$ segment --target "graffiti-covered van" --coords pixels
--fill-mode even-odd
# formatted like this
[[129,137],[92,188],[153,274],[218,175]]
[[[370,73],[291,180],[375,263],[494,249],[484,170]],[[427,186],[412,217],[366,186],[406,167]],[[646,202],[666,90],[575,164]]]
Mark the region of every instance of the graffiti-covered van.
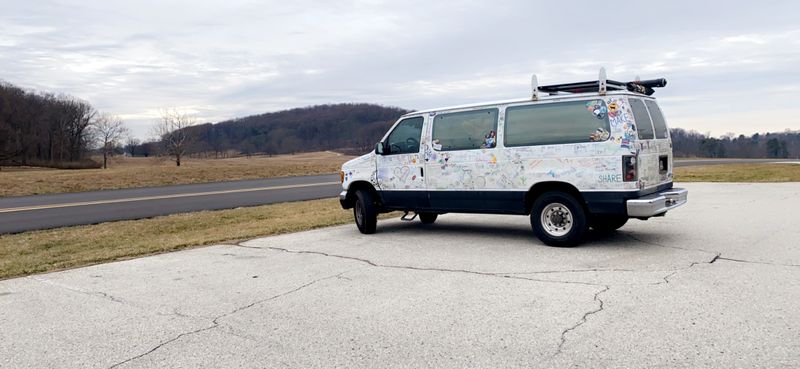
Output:
[[535,75],[532,80],[532,97],[521,99],[417,111],[402,116],[376,145],[374,151],[345,163],[341,172],[342,190],[339,201],[344,209],[353,209],[356,226],[361,233],[375,233],[377,213],[404,210],[403,220],[418,218],[425,224],[434,223],[438,216],[446,213],[529,214],[534,233],[548,246],[573,246],[581,243],[590,228],[598,232],[611,232],[623,226],[629,218],[646,219],[665,215],[668,211],[686,203],[688,190],[673,187],[673,163],[672,146],[664,115],[653,96],[654,88],[665,87],[665,79],[627,82],[607,80],[602,69],[598,81],[539,86]]

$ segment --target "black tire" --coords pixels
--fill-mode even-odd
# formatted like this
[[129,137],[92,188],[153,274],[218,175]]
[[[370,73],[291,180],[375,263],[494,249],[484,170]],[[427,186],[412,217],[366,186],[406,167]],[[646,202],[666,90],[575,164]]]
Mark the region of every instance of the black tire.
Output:
[[439,215],[436,213],[419,213],[419,218],[422,224],[433,224]]
[[628,216],[608,215],[604,215],[600,216],[593,216],[591,223],[591,228],[598,232],[603,233],[610,233],[616,230],[625,225],[628,220]]
[[530,217],[532,228],[537,237],[544,243],[551,246],[564,247],[576,246],[582,242],[588,230],[588,225],[586,212],[580,202],[571,195],[560,191],[551,191],[543,194],[537,198],[533,205]]
[[355,222],[359,231],[364,234],[372,234],[376,232],[377,216],[377,208],[374,196],[371,192],[364,190],[358,190],[356,193],[356,201],[354,205],[354,216]]

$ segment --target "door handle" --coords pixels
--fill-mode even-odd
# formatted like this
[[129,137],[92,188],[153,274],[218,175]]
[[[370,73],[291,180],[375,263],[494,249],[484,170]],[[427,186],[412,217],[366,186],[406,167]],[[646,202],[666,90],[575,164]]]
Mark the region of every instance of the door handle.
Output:
[[424,177],[424,168],[422,167],[420,167],[420,176],[423,177]]

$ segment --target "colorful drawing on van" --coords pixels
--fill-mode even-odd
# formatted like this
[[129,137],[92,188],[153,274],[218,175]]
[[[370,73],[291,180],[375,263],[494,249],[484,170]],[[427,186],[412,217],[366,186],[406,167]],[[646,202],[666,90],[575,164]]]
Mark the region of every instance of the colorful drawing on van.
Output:
[[604,105],[602,100],[591,100],[587,101],[585,105],[588,111],[593,114],[596,118],[601,119],[605,118],[608,111],[607,107]]
[[612,129],[612,136],[615,142],[623,148],[630,149],[633,141],[636,141],[636,134],[635,125],[632,119],[633,115],[625,99],[614,97],[610,97],[607,102],[609,113],[608,113],[610,125]]
[[[610,133],[603,128],[601,127],[594,132],[590,134],[590,140],[594,142],[604,141],[608,139],[610,135]],[[578,147],[585,147],[581,145],[576,145],[576,153]]]
[[608,116],[611,118],[617,117],[616,116],[619,110],[618,101],[617,103],[616,99],[612,99],[608,104]]

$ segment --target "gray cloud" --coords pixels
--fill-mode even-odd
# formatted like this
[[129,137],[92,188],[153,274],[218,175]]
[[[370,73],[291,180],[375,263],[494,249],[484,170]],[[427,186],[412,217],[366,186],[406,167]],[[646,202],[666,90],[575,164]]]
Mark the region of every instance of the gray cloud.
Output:
[[483,2],[296,1],[292,2],[212,1],[135,1],[126,2],[49,0],[32,2],[4,1],[0,24],[0,79],[25,87],[66,93],[87,99],[104,111],[123,116],[141,137],[162,107],[176,107],[195,113],[202,122],[314,104],[344,102],[371,102],[410,108],[425,108],[528,95],[530,73],[538,73],[542,84],[592,79],[601,65],[607,68],[612,79],[667,77],[670,86],[658,92],[672,125],[716,134],[800,129],[800,109],[793,100],[800,88],[800,74],[793,70],[800,62],[800,27],[794,19],[800,8],[795,1],[774,2],[768,7],[755,3],[730,5],[726,3],[700,4],[686,1],[660,2],[623,1],[614,3],[533,1]]

